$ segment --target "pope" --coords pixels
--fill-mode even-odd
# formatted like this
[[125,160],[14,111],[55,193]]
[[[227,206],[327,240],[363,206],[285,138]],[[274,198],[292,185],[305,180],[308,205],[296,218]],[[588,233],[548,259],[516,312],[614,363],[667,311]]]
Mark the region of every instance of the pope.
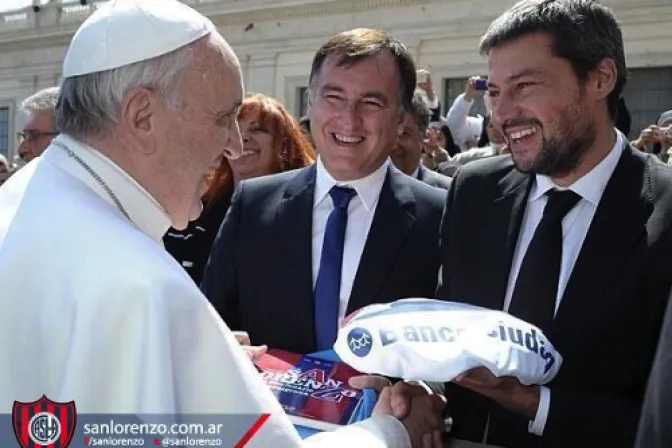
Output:
[[391,415],[394,398],[392,389],[385,389],[372,419],[302,441],[272,395],[265,387],[238,342],[182,268],[164,250],[161,239],[170,226],[182,228],[199,214],[206,173],[227,157],[237,157],[243,151],[236,116],[244,94],[239,61],[210,20],[176,0],[110,0],[91,15],[74,35],[65,57],[60,97],[55,114],[60,134],[42,156],[24,167],[0,188],[0,286],[0,413],[11,413],[13,401],[34,401],[44,394],[56,401],[75,401],[80,413],[203,413],[272,414],[248,446],[390,446],[431,445],[436,422],[423,421],[428,401],[404,401],[411,409],[401,421]]

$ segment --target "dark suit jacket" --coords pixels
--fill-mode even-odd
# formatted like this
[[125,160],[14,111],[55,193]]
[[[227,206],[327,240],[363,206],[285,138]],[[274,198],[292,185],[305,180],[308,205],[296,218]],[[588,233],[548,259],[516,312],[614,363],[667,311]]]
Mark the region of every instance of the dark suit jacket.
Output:
[[449,177],[435,172],[429,169],[421,164],[419,167],[418,175],[417,179],[431,186],[447,190],[450,188],[451,183],[452,179]]
[[[672,447],[672,388],[670,382],[672,375],[672,307],[668,307],[653,368],[650,377],[645,401],[642,412],[639,430],[637,438],[636,448],[667,448]],[[672,301],[672,294],[669,299]]]
[[[489,443],[510,447],[633,447],[644,391],[672,281],[672,168],[627,146],[604,192],[569,280],[553,325],[546,334],[565,360],[558,375],[549,385],[551,392],[550,410],[542,439],[528,433],[528,420],[508,412],[489,400],[453,385],[447,389],[448,405],[453,416],[455,437],[481,441],[489,411]],[[463,301],[493,309],[502,309],[511,265],[529,193],[535,177],[517,171],[508,155],[473,162],[464,166],[453,180],[442,225],[442,285],[438,292],[439,297]]]
[[[253,344],[263,344],[300,353],[308,353],[316,350],[313,310],[312,247],[312,220],[316,167],[312,166],[303,169],[246,181],[240,184],[215,243],[201,288],[231,329],[248,331]],[[432,297],[438,282],[439,257],[438,232],[446,192],[426,185],[400,172],[390,164],[352,289],[347,310],[348,314],[366,305],[388,302],[407,297]]]

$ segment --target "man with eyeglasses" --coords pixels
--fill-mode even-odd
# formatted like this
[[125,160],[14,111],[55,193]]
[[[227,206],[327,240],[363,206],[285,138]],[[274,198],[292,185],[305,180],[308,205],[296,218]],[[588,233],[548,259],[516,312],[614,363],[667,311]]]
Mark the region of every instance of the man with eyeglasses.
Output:
[[59,87],[52,87],[40,91],[25,99],[21,105],[21,109],[26,115],[26,120],[23,131],[17,133],[19,145],[18,150],[19,157],[26,163],[39,156],[43,153],[50,144],[52,140],[58,133],[55,126],[54,110],[59,96]]

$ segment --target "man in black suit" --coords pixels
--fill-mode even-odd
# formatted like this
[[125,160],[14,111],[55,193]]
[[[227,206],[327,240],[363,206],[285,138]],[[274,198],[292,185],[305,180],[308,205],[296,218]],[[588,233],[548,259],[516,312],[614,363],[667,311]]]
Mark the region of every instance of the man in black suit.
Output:
[[[366,305],[387,302],[406,297],[431,297],[437,288],[439,264],[438,232],[446,191],[430,187],[398,171],[389,161],[394,142],[403,129],[405,112],[409,109],[416,82],[415,66],[410,55],[403,45],[381,31],[360,29],[335,35],[316,54],[310,76],[310,106],[311,132],[319,153],[318,161],[308,168],[243,182],[235,192],[230,211],[215,242],[202,285],[205,294],[231,328],[248,332],[252,342],[299,353],[308,353],[331,347],[335,339],[338,319]],[[335,221],[345,225],[334,233]],[[334,251],[338,238],[340,233],[340,250]],[[334,192],[348,196],[336,198]]]
[[524,1],[494,20],[481,42],[481,51],[489,56],[489,92],[494,126],[505,134],[512,158],[499,156],[464,165],[453,180],[442,225],[442,281],[437,296],[508,312],[540,327],[565,360],[556,378],[546,386],[523,386],[513,378],[497,378],[482,368],[464,374],[447,387],[446,395],[455,437],[507,447],[631,447],[634,441],[644,392],[672,282],[668,267],[672,265],[672,170],[654,158],[633,149],[612,122],[627,77],[621,31],[609,8],[587,0]]
[[432,112],[422,95],[417,90],[413,97],[410,109],[405,118],[402,135],[397,138],[391,157],[392,162],[401,171],[431,186],[448,190],[450,186],[451,179],[433,171],[424,166],[421,161],[425,137],[429,125]]
[[[241,182],[234,194],[231,206],[213,246],[202,284],[202,290],[231,329],[247,332],[252,343],[302,353],[331,349],[336,337],[339,319],[367,304],[388,302],[405,297],[430,297],[436,291],[440,261],[438,233],[446,191],[431,187],[398,171],[389,161],[394,142],[403,129],[405,113],[409,109],[416,82],[416,72],[412,57],[401,43],[382,31],[367,29],[356,29],[333,36],[315,55],[310,76],[309,112],[311,133],[319,154],[316,164],[303,169]],[[441,446],[442,406],[420,386],[398,382],[393,389],[393,405],[406,397],[416,397],[395,411],[395,417],[403,418],[416,401],[426,399],[433,403],[434,412],[429,414],[434,446]]]

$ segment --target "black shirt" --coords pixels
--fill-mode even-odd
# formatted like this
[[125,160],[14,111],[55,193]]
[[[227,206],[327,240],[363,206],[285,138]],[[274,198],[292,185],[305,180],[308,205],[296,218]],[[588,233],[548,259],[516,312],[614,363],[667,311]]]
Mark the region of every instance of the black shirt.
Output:
[[210,255],[211,249],[219,229],[229,207],[232,196],[231,192],[227,192],[206,205],[201,215],[197,220],[193,221],[183,230],[169,229],[163,239],[165,248],[183,267],[196,283],[200,285],[205,267]]

